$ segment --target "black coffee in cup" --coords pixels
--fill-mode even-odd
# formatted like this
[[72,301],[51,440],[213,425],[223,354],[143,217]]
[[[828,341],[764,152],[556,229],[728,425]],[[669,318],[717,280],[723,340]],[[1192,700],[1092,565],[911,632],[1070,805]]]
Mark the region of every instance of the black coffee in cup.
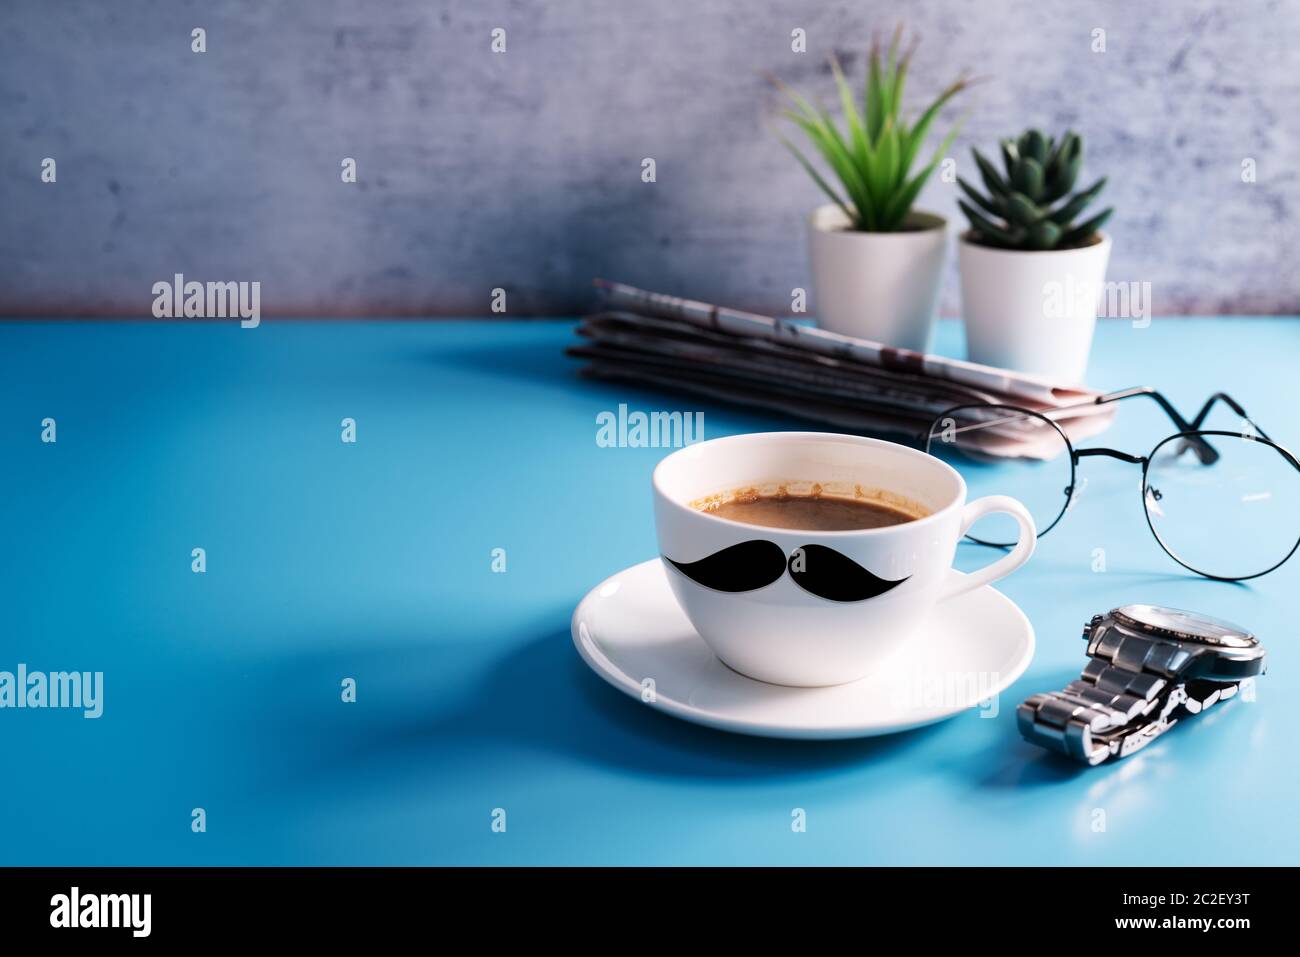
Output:
[[838,531],[880,528],[902,524],[925,516],[880,501],[824,495],[800,495],[788,494],[766,495],[740,493],[721,501],[711,501],[701,510],[718,517],[763,527],[815,531]]

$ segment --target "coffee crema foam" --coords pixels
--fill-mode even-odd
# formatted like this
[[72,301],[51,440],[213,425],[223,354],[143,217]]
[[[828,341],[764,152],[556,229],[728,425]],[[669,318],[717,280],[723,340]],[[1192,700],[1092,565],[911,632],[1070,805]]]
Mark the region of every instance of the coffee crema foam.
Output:
[[887,489],[864,486],[859,483],[831,482],[819,482],[804,480],[786,480],[745,485],[692,500],[687,503],[689,508],[708,513],[716,510],[722,505],[733,502],[753,502],[763,499],[823,498],[835,499],[902,512],[910,521],[928,517],[933,511],[917,501]]

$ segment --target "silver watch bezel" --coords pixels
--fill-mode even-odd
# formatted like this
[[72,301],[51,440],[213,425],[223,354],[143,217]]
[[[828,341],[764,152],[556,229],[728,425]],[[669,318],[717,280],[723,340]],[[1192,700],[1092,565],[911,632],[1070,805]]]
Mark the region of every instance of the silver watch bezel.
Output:
[[[1131,604],[1112,609],[1108,616],[1119,623],[1147,635],[1216,648],[1244,651],[1252,650],[1259,647],[1259,641],[1252,633],[1234,623],[1190,610],[1144,604]],[[1163,616],[1181,616],[1205,622],[1209,631],[1216,631],[1220,634],[1199,633],[1181,629],[1174,625],[1147,620],[1141,617],[1145,609]]]

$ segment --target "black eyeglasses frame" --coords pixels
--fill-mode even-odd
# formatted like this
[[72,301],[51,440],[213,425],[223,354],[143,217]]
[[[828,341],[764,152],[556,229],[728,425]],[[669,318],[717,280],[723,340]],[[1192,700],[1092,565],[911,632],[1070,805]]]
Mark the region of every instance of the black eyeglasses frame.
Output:
[[[1231,577],[1210,574],[1188,564],[1177,556],[1162,538],[1152,522],[1146,499],[1149,491],[1148,475],[1151,462],[1161,447],[1174,440],[1186,441],[1203,465],[1211,465],[1221,457],[1208,438],[1219,437],[1256,441],[1273,448],[1299,472],[1300,463],[1295,454],[1272,440],[1249,416],[1242,405],[1222,391],[1210,396],[1191,420],[1185,419],[1168,399],[1153,387],[1134,387],[1100,395],[1087,402],[1047,411],[1056,414],[1091,405],[1098,405],[1140,397],[1150,398],[1160,406],[1179,431],[1163,438],[1144,456],[1101,446],[1077,449],[1057,422],[1045,413],[1009,404],[989,403],[962,403],[948,408],[934,418],[922,441],[927,452],[937,424],[964,409],[1004,410],[1037,419],[1053,428],[1061,438],[1069,454],[1070,476],[1061,508],[1052,521],[1036,533],[1040,538],[1056,526],[1071,507],[1077,487],[1077,469],[1080,458],[1101,456],[1143,466],[1140,489],[1144,517],[1149,529],[1163,551],[1179,565],[1203,577],[1216,581],[1235,582],[1245,581],[1271,573],[1289,560],[1300,547],[1300,536],[1285,557],[1267,569],[1250,575]],[[1200,429],[1215,404],[1220,402],[1226,404],[1249,425],[1249,430],[1237,431]],[[987,546],[1006,548],[1011,544],[986,541],[968,533],[968,540]]]

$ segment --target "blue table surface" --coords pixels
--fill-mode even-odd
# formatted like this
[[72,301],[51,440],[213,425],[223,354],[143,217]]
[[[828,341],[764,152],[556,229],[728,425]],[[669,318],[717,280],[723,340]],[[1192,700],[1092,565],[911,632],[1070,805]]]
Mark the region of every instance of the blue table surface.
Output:
[[[706,437],[805,424],[678,396],[580,380],[561,350],[573,338],[570,322],[266,321],[257,329],[197,320],[0,323],[2,669],[103,671],[103,717],[52,709],[0,710],[0,864],[592,864],[761,863],[1154,864],[1300,863],[1297,823],[1300,673],[1295,619],[1300,560],[1245,586],[1204,581],[1172,564],[1146,530],[1131,465],[1091,458],[1087,499],[1045,540],[1031,563],[998,586],[1027,612],[1038,633],[1037,656],[990,721],[973,711],[923,730],[854,742],[791,742],[745,738],[678,722],[616,692],[583,666],[569,641],[569,614],[588,589],[611,573],[655,555],[648,477],[663,450],[597,447],[596,415],[615,408],[704,410]],[[1076,677],[1084,659],[1079,627],[1092,613],[1134,600],[1201,609],[1251,626],[1268,644],[1271,665],[1254,702],[1236,701],[1179,728],[1130,760],[1096,769],[1076,768],[1020,741],[1013,704]],[[1089,375],[1101,389],[1153,383],[1189,412],[1216,388],[1230,390],[1283,445],[1300,446],[1296,383],[1300,320],[1230,318],[1103,323]],[[1142,453],[1171,430],[1153,404],[1125,403],[1104,443]],[[960,327],[942,323],[939,350],[960,355]],[[957,567],[986,563],[988,550],[963,544]],[[357,443],[340,441],[342,418],[357,420]],[[191,572],[192,548],[206,548],[207,573]],[[40,441],[45,417],[57,420],[57,443]],[[791,830],[793,808],[806,810],[807,832]],[[357,701],[342,701],[343,679],[356,679]],[[495,548],[506,549],[506,573],[491,570]],[[1091,570],[1096,547],[1109,555],[1105,573]],[[206,832],[191,829],[193,808],[205,809]],[[496,808],[506,810],[504,834],[492,830]]]

